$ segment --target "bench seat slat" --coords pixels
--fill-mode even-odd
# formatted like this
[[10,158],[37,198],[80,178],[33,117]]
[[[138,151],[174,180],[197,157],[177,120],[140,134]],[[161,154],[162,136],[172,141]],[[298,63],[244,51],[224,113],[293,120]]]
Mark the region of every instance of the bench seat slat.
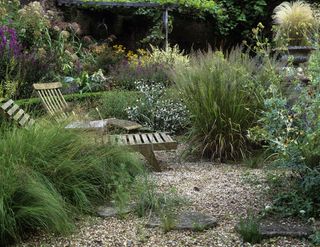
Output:
[[29,115],[24,112],[24,110],[20,109],[19,105],[15,104],[15,102],[11,99],[8,100],[8,101],[0,106],[0,110],[4,113],[5,116],[12,120],[15,120],[19,125],[23,127],[28,125],[29,126],[33,124],[34,124],[35,121]]
[[19,108],[19,106],[15,104],[16,105],[12,105],[14,106],[9,110],[7,112],[8,115],[12,116]]
[[34,125],[35,121],[34,119],[30,119],[28,123],[29,127],[30,126]]
[[9,100],[0,107],[4,110],[6,110],[15,102],[11,99]]
[[135,138],[137,144],[142,144],[141,138],[139,134],[134,134],[134,138]]
[[151,135],[149,132],[147,135],[149,140],[150,140],[151,143],[156,143],[156,141],[153,136],[151,132]]
[[150,144],[149,140],[148,139],[146,134],[141,134],[142,139],[144,144]]
[[172,138],[168,135],[165,133],[160,133],[160,135],[165,142],[173,142]]
[[24,113],[24,110],[20,109],[15,115],[13,118],[16,122],[17,121],[21,118]]
[[29,114],[25,114],[21,120],[19,122],[20,125],[22,126],[26,125],[24,124],[29,120],[30,116]]
[[132,151],[141,153],[146,159],[152,167],[153,166],[157,171],[161,171],[161,169],[154,153],[154,151],[171,150],[177,150],[177,142],[173,141],[171,137],[164,133],[144,133],[142,134],[136,134],[114,135],[106,135],[107,140],[116,144],[129,146]]
[[163,143],[164,142],[160,136],[159,133],[153,133],[154,136],[157,141],[157,143]]
[[132,134],[129,134],[128,137],[129,141],[128,144],[130,145],[134,145],[136,143],[134,139]]

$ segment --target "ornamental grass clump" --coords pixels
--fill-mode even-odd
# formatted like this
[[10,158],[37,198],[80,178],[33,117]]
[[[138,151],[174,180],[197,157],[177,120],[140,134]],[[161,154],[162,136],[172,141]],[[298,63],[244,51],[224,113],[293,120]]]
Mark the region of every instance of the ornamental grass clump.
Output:
[[225,160],[243,158],[249,150],[249,144],[246,137],[247,130],[252,127],[257,119],[257,114],[260,110],[262,106],[262,98],[266,84],[271,83],[271,76],[274,75],[274,70],[271,64],[267,67],[257,59],[251,59],[248,53],[244,53],[241,49],[237,48],[225,55],[219,51],[218,52],[198,53],[191,58],[190,66],[187,70],[183,67],[177,68],[173,74],[173,78],[183,95],[185,103],[190,114],[191,122],[191,127],[189,133],[189,141],[192,151],[200,151],[203,156],[213,159]]
[[99,146],[84,133],[79,134],[48,123],[40,123],[29,129],[4,129],[0,131],[0,239],[0,245],[4,246],[19,240],[31,232],[39,230],[63,234],[73,229],[73,219],[76,214],[88,212],[93,212],[94,206],[111,198],[118,185],[128,188],[136,175],[141,174],[143,169],[139,161],[126,151],[110,145]]
[[295,2],[284,2],[277,6],[274,10],[273,18],[275,26],[275,39],[276,43],[280,46],[287,45],[295,46],[304,45],[311,45],[315,34],[315,29],[317,25],[317,22],[311,5],[303,1],[297,1]]

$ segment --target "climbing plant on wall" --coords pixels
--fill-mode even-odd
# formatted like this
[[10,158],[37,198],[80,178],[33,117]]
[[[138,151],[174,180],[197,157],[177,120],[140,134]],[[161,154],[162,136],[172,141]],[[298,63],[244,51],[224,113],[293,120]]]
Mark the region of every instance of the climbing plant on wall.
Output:
[[197,10],[208,12],[214,14],[220,10],[219,5],[213,0],[111,0],[81,0],[81,2],[105,2],[124,3],[128,3],[132,2],[137,3],[156,3],[165,5],[166,4],[173,4],[178,5],[179,9],[188,8],[186,9],[194,8],[199,9]]
[[267,8],[267,0],[241,0],[243,1],[235,0],[218,0],[219,4],[223,10],[223,20],[228,20],[221,23],[220,21],[218,27],[220,34],[224,35],[228,35],[232,30],[238,29],[243,30],[241,34],[246,34],[251,31],[252,27],[254,27],[258,21],[262,21],[263,18],[268,15]]

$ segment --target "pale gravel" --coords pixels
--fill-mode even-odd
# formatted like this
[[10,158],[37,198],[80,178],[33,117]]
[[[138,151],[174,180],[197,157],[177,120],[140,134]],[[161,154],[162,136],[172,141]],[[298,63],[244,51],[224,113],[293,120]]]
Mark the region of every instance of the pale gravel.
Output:
[[[167,165],[167,170],[160,173],[152,173],[151,176],[159,186],[159,190],[165,192],[174,188],[180,196],[187,199],[188,203],[184,206],[182,210],[196,210],[217,218],[218,222],[218,227],[202,232],[180,231],[172,231],[165,233],[160,229],[149,229],[144,227],[147,220],[130,214],[124,219],[113,218],[103,219],[96,217],[87,217],[77,223],[77,229],[74,234],[64,237],[60,237],[51,235],[35,236],[16,246],[65,246],[76,247],[124,246],[159,247],[182,246],[190,247],[197,246],[210,247],[257,246],[272,246],[291,247],[310,246],[308,242],[303,240],[284,238],[284,237],[265,240],[260,244],[252,245],[243,243],[235,228],[240,216],[245,216],[248,209],[258,210],[270,204],[263,191],[268,189],[265,183],[265,171],[260,169],[249,170],[238,164],[231,165],[215,164],[208,162],[197,162],[181,163],[172,157],[161,153],[157,156]],[[199,191],[195,191],[194,187],[198,187]]]

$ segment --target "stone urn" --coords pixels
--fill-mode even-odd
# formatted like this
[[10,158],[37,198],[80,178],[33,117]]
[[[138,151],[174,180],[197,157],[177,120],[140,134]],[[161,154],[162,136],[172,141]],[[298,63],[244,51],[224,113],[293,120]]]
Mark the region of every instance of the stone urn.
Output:
[[286,50],[280,50],[282,54],[281,59],[282,61],[287,63],[290,56],[294,57],[293,58],[293,65],[298,66],[303,63],[307,62],[309,59],[312,51],[317,49],[311,46],[288,46]]

